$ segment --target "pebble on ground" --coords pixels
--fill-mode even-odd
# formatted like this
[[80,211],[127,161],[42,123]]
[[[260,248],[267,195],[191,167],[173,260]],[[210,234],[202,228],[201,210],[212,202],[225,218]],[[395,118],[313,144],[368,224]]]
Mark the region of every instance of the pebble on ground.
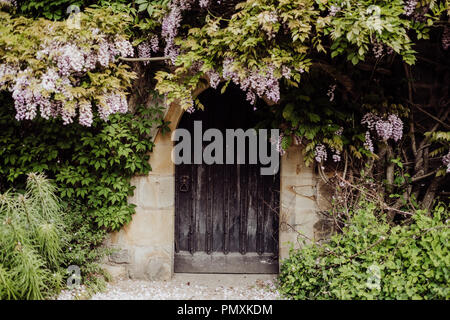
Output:
[[[124,279],[109,283],[105,291],[97,293],[90,298],[93,300],[277,300],[282,298],[277,291],[275,286],[274,279],[261,279],[242,281],[241,285],[233,281],[227,284],[227,281],[207,283],[200,281],[193,281],[190,279],[179,278],[168,281],[151,281]],[[76,290],[65,290],[56,298],[59,300],[69,300],[73,299],[78,295],[83,295],[84,290],[81,288]]]

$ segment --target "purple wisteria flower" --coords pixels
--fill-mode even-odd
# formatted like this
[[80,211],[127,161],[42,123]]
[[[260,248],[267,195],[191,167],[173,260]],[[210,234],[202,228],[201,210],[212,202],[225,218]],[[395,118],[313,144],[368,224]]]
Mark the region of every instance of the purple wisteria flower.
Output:
[[175,37],[177,36],[180,25],[182,20],[181,9],[179,5],[178,6],[178,1],[172,1],[169,6],[170,10],[168,14],[163,18],[162,25],[162,30],[161,34],[164,39],[166,43],[166,46],[164,50],[164,54],[170,57],[173,64],[178,55],[178,51],[174,44]]
[[345,128],[341,127],[336,131],[335,130],[335,134],[339,136],[342,136],[344,129]]
[[392,128],[391,134],[391,138],[396,142],[400,140],[402,138],[403,134],[403,122],[397,115],[393,114],[392,114],[388,116],[388,120],[391,124]]
[[[226,58],[223,63],[223,69],[222,73],[225,80],[230,80],[235,84],[240,86],[241,90],[247,92],[247,100],[254,104],[256,97],[261,97],[265,96],[269,99],[275,102],[278,102],[280,98],[280,91],[279,82],[275,75],[275,67],[272,65],[262,66],[257,70],[246,70],[245,74],[246,78],[241,78],[237,71],[234,60],[231,58]],[[290,78],[290,73],[288,75]]]
[[191,114],[196,111],[195,110],[194,106],[190,106],[187,110],[186,108],[186,112],[190,114]]
[[[148,42],[144,42],[138,45],[138,57],[141,58],[150,58],[151,56],[151,46]],[[149,63],[149,61],[145,61],[144,60],[143,65],[148,65]]]
[[150,40],[149,42],[150,42],[151,51],[155,53],[159,51],[159,39],[157,35],[153,35]]
[[209,6],[210,2],[210,0],[199,0],[199,5],[201,8],[205,8]]
[[332,5],[331,6],[329,10],[329,16],[333,16],[332,17],[336,16],[337,13],[342,10],[342,8],[338,6]]
[[[46,62],[48,68],[42,71],[42,75],[38,76],[29,69],[21,70],[9,64],[0,64],[0,86],[10,91],[14,100],[14,104],[16,111],[16,120],[30,120],[36,117],[38,109],[43,118],[48,119],[60,116],[65,124],[72,123],[78,109],[80,114],[79,123],[86,126],[90,126],[92,122],[92,106],[90,101],[76,102],[74,95],[74,87],[80,85],[80,79],[86,72],[91,71],[99,67],[108,67],[110,62],[114,62],[119,55],[125,57],[134,55],[134,49],[131,43],[122,36],[112,38],[100,33],[99,29],[92,29],[92,35],[96,38],[92,44],[97,44],[99,49],[93,49],[93,46],[80,47],[76,43],[51,40],[41,44],[41,48],[36,52],[36,59]],[[111,113],[120,112],[126,112],[129,108],[124,94],[119,92],[108,96],[104,100],[104,107],[99,107],[101,117],[106,120]]]
[[326,147],[322,144],[317,144],[314,151],[315,155],[315,159],[318,163],[322,163],[326,161],[327,159],[328,153],[327,155]]
[[373,44],[372,51],[375,57],[375,58],[380,59],[383,55],[384,51],[384,47],[383,43],[376,41]]
[[327,95],[329,97],[329,101],[331,102],[334,101],[335,95],[336,84],[333,84],[332,86],[331,84],[328,90]]
[[386,120],[379,117],[371,113],[367,113],[362,119],[361,124],[366,125],[369,131],[375,131],[380,138],[385,142],[389,139],[392,139],[396,142],[402,138],[403,134],[403,122],[397,115],[393,114],[389,115]]
[[371,138],[370,133],[369,131],[366,131],[365,135],[365,139],[364,146],[366,149],[373,153],[374,151],[373,143]]
[[115,40],[114,44],[115,48],[119,54],[123,57],[133,57],[134,55],[134,50],[132,44],[127,40],[121,37],[117,37]]
[[211,70],[207,72],[206,73],[209,79],[210,85],[212,88],[217,89],[218,86],[221,80],[220,76],[221,75],[213,70]]
[[91,103],[87,101],[84,101],[79,103],[79,123],[84,126],[90,127],[92,124],[93,120],[92,107]]
[[405,15],[407,16],[411,16],[414,12],[418,2],[418,0],[406,0],[405,3],[404,7]]
[[73,119],[76,115],[76,111],[75,108],[60,107],[60,114],[63,121],[63,124],[66,125],[72,123],[73,123]]

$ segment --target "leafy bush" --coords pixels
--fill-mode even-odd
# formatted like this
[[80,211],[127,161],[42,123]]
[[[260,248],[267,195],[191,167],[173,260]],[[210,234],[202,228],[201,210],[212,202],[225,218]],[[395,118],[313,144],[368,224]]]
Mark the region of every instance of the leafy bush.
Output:
[[19,194],[8,192],[0,195],[0,299],[42,299],[61,287],[63,272],[60,266],[63,259],[62,249],[64,242],[65,225],[62,219],[62,207],[55,193],[55,188],[43,175],[30,174],[27,179],[26,194]]
[[449,286],[450,274],[449,216],[448,208],[442,204],[437,205],[431,217],[419,210],[411,218],[409,224],[392,226],[386,222],[384,215],[380,216],[376,205],[364,202],[361,207],[350,214],[349,220],[341,233],[333,236],[328,242],[321,245],[317,243],[305,245],[302,249],[292,251],[290,257],[283,262],[280,275],[280,291],[288,297],[295,299],[450,299],[450,291]]

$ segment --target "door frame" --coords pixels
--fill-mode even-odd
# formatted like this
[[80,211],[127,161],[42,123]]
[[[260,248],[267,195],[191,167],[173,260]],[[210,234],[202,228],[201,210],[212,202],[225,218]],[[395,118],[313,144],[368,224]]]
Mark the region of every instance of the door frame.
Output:
[[[171,160],[173,145],[170,134],[162,134],[160,130],[152,132],[154,147],[149,159],[149,163],[152,169],[147,176],[133,176],[131,183],[135,186],[134,195],[129,198],[129,202],[136,205],[135,212],[130,223],[119,231],[111,233],[105,244],[118,249],[118,253],[110,256],[105,264],[114,269],[115,274],[122,274],[132,278],[156,280],[169,280],[174,274],[175,215],[175,165]],[[320,221],[320,210],[324,210],[327,204],[326,195],[312,167],[306,167],[303,160],[302,151],[298,146],[293,146],[281,157],[280,166],[280,202],[278,244],[279,266],[288,255],[292,246],[299,248],[301,244],[300,239],[316,239],[317,227]],[[184,111],[177,103],[172,103],[165,111],[164,119],[169,122],[169,128],[173,131],[177,128]],[[204,87],[194,91],[194,98],[209,87]],[[299,238],[299,232],[304,236]]]

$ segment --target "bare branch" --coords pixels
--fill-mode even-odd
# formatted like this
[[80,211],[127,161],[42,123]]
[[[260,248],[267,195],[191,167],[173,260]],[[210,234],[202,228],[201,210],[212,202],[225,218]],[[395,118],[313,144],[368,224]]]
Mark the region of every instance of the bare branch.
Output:
[[450,129],[450,125],[442,121],[445,120],[447,118],[448,112],[446,115],[442,120],[431,114],[422,108],[421,107],[421,106],[410,101],[407,102],[409,103],[416,108],[431,118],[444,126],[445,128]]

